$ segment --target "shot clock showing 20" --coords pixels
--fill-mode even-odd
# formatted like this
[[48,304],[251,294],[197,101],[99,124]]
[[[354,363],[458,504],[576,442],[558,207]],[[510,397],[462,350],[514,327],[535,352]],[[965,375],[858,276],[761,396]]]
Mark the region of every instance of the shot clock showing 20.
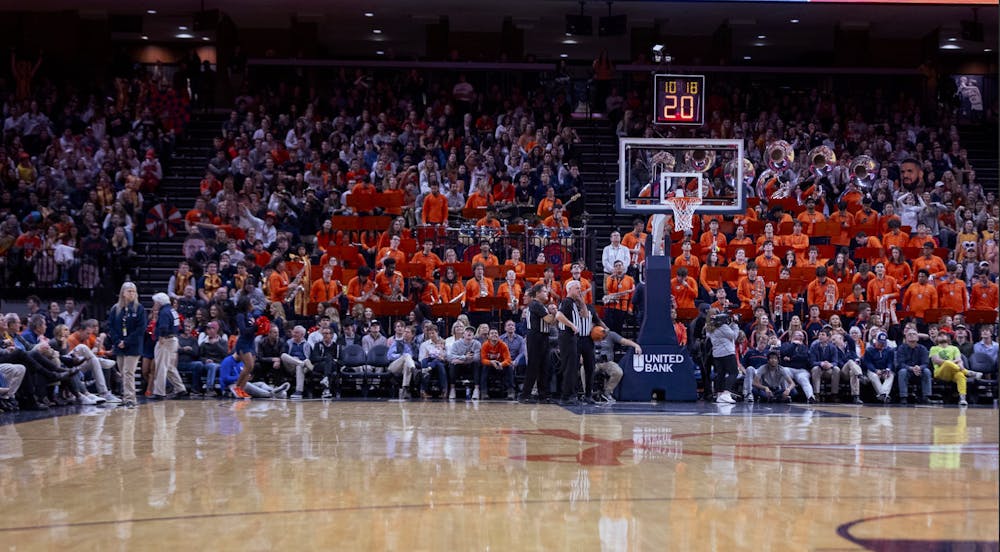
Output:
[[704,122],[704,75],[655,74],[654,91],[655,123],[666,125],[681,125],[702,126]]

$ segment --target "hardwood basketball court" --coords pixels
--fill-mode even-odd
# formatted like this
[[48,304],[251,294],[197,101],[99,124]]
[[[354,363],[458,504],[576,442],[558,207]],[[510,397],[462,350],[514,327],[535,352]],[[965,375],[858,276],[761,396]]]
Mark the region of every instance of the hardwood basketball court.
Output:
[[719,550],[730,549],[839,550],[998,550],[998,410],[982,408],[738,406],[721,408],[712,404],[625,404],[573,412],[554,405],[527,406],[509,403],[210,401],[191,400],[145,404],[136,409],[80,407],[78,413],[0,426],[0,534],[11,550],[79,548],[141,549],[540,550]]

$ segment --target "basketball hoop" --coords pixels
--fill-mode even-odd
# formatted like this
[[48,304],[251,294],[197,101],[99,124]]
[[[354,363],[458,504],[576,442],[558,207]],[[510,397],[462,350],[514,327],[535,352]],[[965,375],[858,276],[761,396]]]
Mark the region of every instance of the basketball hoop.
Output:
[[696,208],[702,204],[702,197],[677,196],[665,197],[662,202],[667,205],[673,212],[675,231],[688,232],[693,229],[693,216]]

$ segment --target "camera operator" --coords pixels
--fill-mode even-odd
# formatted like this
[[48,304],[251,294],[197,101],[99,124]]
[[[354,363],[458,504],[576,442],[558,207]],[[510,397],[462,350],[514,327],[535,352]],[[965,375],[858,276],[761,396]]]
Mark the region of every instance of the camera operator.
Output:
[[735,344],[736,339],[739,333],[739,327],[737,323],[729,313],[724,312],[715,315],[708,319],[705,328],[706,333],[711,342],[713,362],[716,370],[716,378],[715,387],[719,392],[715,402],[721,404],[732,404],[736,402],[730,391],[735,384],[738,372]]

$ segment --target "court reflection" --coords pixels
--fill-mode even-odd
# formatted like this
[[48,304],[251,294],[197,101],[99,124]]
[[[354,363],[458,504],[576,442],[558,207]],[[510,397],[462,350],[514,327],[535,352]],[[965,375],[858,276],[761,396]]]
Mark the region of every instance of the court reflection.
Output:
[[[557,407],[459,403],[271,402],[176,401],[0,427],[0,532],[10,543],[33,539],[51,546],[104,542],[124,550],[155,542],[165,546],[203,538],[215,545],[221,527],[236,531],[255,548],[336,546],[349,549],[430,548],[475,543],[502,549],[567,548],[637,550],[670,543],[670,548],[688,550],[761,543],[789,546],[843,543],[834,528],[864,515],[889,514],[918,505],[974,510],[997,498],[997,411],[875,408],[839,410],[847,416],[825,416],[823,409],[782,416],[623,415],[577,416]],[[977,520],[979,526],[996,528],[996,521]]]

